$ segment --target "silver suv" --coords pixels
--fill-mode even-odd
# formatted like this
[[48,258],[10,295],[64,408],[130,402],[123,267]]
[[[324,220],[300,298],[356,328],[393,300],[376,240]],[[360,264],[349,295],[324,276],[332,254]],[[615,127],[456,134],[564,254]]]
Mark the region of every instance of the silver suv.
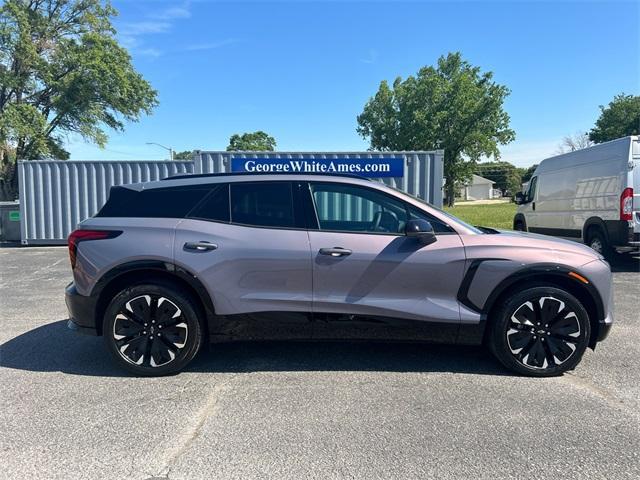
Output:
[[163,375],[179,371],[193,359],[206,340],[216,342],[240,339],[381,339],[397,341],[433,341],[466,344],[486,344],[506,367],[529,376],[554,376],[576,367],[585,350],[605,338],[612,324],[612,280],[609,265],[589,247],[540,235],[473,227],[431,205],[377,182],[349,176],[224,174],[180,177],[112,188],[109,200],[95,217],[85,220],[68,238],[74,281],[65,289],[71,329],[104,337],[107,347],[118,364],[137,375]]

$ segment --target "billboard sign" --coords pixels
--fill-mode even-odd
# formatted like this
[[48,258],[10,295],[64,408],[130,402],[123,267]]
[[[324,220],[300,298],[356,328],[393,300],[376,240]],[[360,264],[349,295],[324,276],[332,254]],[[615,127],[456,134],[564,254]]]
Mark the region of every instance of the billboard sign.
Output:
[[275,156],[252,158],[234,156],[231,160],[231,172],[265,173],[314,174],[352,174],[370,178],[395,177],[404,177],[404,158],[400,156],[394,156],[373,158],[353,158],[343,157],[329,158],[279,157]]

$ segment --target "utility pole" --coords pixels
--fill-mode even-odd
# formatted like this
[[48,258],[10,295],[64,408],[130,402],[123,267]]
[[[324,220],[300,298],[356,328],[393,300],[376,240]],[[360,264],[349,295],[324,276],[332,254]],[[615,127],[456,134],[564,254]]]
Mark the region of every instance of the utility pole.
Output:
[[172,148],[171,147],[167,147],[158,143],[154,142],[146,142],[147,145],[155,145],[165,149],[169,151],[170,159],[172,162],[174,159],[174,152]]

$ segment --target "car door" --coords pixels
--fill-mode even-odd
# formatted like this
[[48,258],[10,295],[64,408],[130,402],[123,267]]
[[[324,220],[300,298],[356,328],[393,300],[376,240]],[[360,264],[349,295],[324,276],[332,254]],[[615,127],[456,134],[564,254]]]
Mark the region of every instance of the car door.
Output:
[[233,182],[216,186],[211,194],[198,205],[176,228],[174,247],[176,264],[199,278],[210,294],[217,317],[210,325],[210,334],[214,337],[219,336],[247,338],[307,338],[311,336],[310,316],[312,297],[312,273],[308,235],[299,210],[300,202],[293,199],[299,192],[290,182]]
[[[460,313],[456,295],[462,280],[465,260],[464,248],[460,238],[455,231],[428,214],[385,192],[364,186],[344,183],[310,182],[309,191],[317,219],[317,229],[310,230],[309,234],[313,264],[313,284],[314,336],[320,338],[377,338],[394,339],[427,337],[431,339],[454,340],[460,320]],[[427,246],[404,234],[404,225],[409,217],[429,219],[437,232],[436,241]]]

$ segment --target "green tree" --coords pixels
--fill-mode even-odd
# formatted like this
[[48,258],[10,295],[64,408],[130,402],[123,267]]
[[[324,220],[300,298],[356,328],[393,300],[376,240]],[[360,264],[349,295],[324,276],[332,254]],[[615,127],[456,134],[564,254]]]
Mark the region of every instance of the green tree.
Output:
[[475,173],[483,177],[491,180],[495,182],[495,187],[510,195],[514,195],[516,192],[521,190],[521,174],[518,168],[508,162],[501,161],[499,162],[489,162],[477,164]]
[[534,164],[526,169],[522,172],[521,183],[525,183],[529,181],[533,175],[533,174],[538,166],[538,164]]
[[4,199],[17,193],[16,159],[56,158],[65,159],[70,156],[63,146],[68,134],[78,134],[86,140],[103,147],[107,140],[106,128],[122,131],[127,121],[137,121],[143,113],[149,114],[157,102],[155,90],[134,70],[128,52],[117,43],[111,19],[117,13],[108,2],[97,0],[6,0],[0,7],[0,193]]
[[601,114],[589,134],[589,139],[596,143],[600,143],[631,135],[640,135],[640,96],[626,95],[623,93],[614,97],[607,107],[600,105]]
[[498,159],[500,154],[498,146],[512,141],[515,137],[514,131],[509,128],[509,116],[503,109],[504,100],[510,93],[508,88],[494,82],[492,72],[481,72],[480,68],[469,65],[458,52],[439,57],[436,67],[430,66],[421,68],[415,76],[409,76],[405,81],[398,77],[391,88],[385,80],[381,82],[378,92],[367,102],[362,113],[357,117],[359,133],[370,141],[370,148],[377,150],[418,150],[445,149],[444,172],[447,205],[452,206],[457,188],[473,174],[475,163],[483,156],[492,156]]
[[228,151],[274,151],[276,146],[276,139],[263,131],[256,131],[251,133],[235,134],[230,137],[229,144],[226,149]]
[[173,156],[174,161],[175,160],[191,160],[193,157],[193,151],[182,151],[180,152],[175,152]]

